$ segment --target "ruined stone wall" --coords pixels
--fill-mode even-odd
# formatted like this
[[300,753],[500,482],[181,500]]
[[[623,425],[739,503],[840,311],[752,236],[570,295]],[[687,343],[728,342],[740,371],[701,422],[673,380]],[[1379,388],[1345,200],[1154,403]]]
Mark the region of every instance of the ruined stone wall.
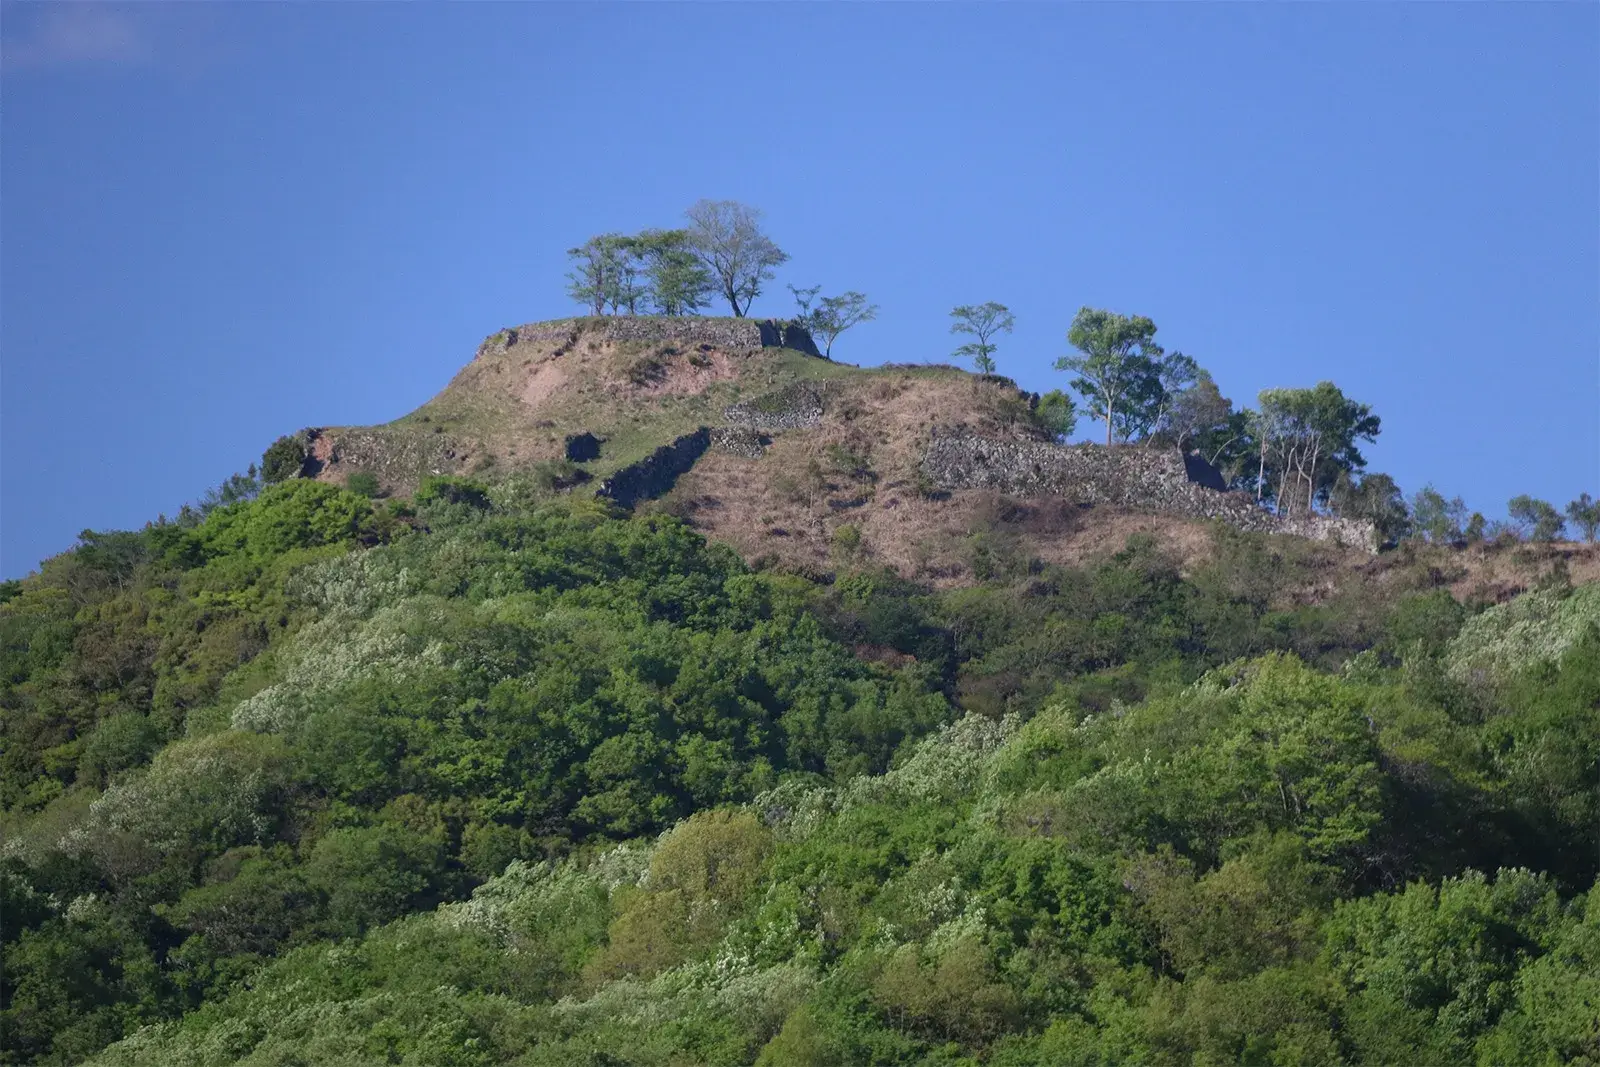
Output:
[[825,409],[824,384],[800,382],[726,408],[723,413],[725,421],[731,425],[772,432],[811,428],[819,425]]
[[644,459],[619,470],[601,484],[596,495],[613,501],[623,508],[631,508],[640,501],[661,496],[670,490],[680,476],[688,471],[711,445],[711,430],[702,427],[657,449]]
[[1103,505],[1220,520],[1243,530],[1283,533],[1377,551],[1377,533],[1370,523],[1318,516],[1288,520],[1269,513],[1244,493],[1220,492],[1192,480],[1182,455],[1174,450],[1134,447],[1108,448],[1093,445],[1063,446],[1050,443],[987,438],[965,433],[934,434],[923,464],[929,478],[942,489],[988,488],[1016,496],[1056,495],[1083,505]]
[[571,342],[581,332],[592,329],[607,341],[615,342],[671,343],[689,347],[707,346],[727,351],[754,351],[763,348],[791,348],[820,358],[821,354],[808,330],[791,321],[714,317],[621,315],[596,317],[580,317],[529,324],[504,329],[490,336],[479,347],[477,355],[504,351],[519,343]]
[[710,432],[710,441],[711,447],[720,451],[750,459],[762,458],[769,440],[760,430],[747,427],[735,426],[714,428]]
[[604,319],[604,337],[614,342],[625,341],[678,344],[691,347],[708,346],[726,351],[751,351],[767,347],[788,347],[814,355],[820,355],[808,331],[792,323],[775,320],[656,316],[618,316]]

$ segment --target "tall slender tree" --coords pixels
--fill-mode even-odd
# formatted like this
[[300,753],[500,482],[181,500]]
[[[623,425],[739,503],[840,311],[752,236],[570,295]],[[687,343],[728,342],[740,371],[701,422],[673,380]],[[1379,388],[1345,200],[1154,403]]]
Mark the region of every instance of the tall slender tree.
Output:
[[1310,389],[1268,389],[1259,394],[1258,436],[1261,448],[1261,482],[1266,483],[1269,473],[1274,477],[1273,496],[1278,512],[1311,512],[1316,501],[1325,499],[1339,473],[1363,470],[1366,464],[1357,443],[1376,440],[1381,422],[1368,406],[1347,398],[1333,383],[1325,381]]
[[962,305],[956,307],[949,313],[954,320],[950,329],[951,333],[972,335],[976,340],[961,345],[954,353],[957,357],[972,360],[975,369],[982,374],[993,374],[997,368],[993,356],[998,346],[992,340],[998,333],[1011,333],[1015,324],[1014,314],[1004,305],[992,300],[979,305]]

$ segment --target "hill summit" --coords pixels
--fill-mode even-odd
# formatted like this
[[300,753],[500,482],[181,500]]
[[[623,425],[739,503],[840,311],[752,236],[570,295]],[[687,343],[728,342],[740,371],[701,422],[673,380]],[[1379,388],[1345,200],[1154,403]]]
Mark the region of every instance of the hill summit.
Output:
[[1214,468],[1175,449],[1058,445],[1038,414],[1038,399],[1001,376],[972,374],[947,365],[852,366],[821,357],[808,332],[790,322],[736,318],[595,316],[535,323],[504,329],[484,339],[471,360],[439,395],[412,413],[381,426],[315,428],[302,431],[306,474],[341,484],[356,474],[371,474],[385,491],[406,492],[429,475],[523,475],[543,491],[597,493],[625,507],[665,507],[746,555],[811,568],[867,557],[935,583],[959,580],[974,572],[974,539],[996,541],[1050,562],[1070,562],[1121,544],[1131,532],[1150,533],[1186,557],[1199,550],[1194,519],[1218,519],[1238,528],[1308,537],[1362,555],[1378,548],[1371,525],[1324,517],[1281,519],[1226,488]]

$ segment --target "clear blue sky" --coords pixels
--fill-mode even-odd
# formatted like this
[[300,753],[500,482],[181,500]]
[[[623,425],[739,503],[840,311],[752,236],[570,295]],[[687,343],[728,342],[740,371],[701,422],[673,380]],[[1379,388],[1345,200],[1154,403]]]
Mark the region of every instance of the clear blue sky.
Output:
[[1198,357],[1237,403],[1265,388],[1331,380],[1381,413],[1385,431],[1368,458],[1411,492],[1428,482],[1493,515],[1520,491],[1563,503],[1600,479],[1600,4],[801,5],[279,4],[89,6],[4,4],[0,136],[1,574],[18,576],[89,528],[136,527],[248,465],[275,436],[303,426],[384,422],[425,402],[498,327],[567,314],[563,251],[596,232],[672,224],[695,198],[735,198],[759,206],[791,262],[755,313],[786,313],[785,281],[865,290],[883,307],[880,320],[844,336],[835,355],[853,362],[943,360],[954,346],[946,314],[954,303],[1003,300],[1019,319],[999,354],[1001,369],[1034,390],[1065,384],[1050,368],[1075,309],[1086,304],[1152,316],[1165,343]]

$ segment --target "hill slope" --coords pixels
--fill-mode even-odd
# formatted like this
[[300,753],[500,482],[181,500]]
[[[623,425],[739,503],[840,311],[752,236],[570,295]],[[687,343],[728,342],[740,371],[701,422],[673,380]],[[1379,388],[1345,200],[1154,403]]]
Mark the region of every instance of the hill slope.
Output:
[[[436,402],[376,435],[394,457],[446,436],[496,460],[483,479],[432,478],[406,498],[374,501],[338,486],[356,430],[317,434],[324,478],[292,478],[136,531],[91,533],[24,581],[0,584],[0,1032],[5,1062],[567,1064],[1249,1062],[1580,1062],[1595,1059],[1594,960],[1600,586],[1576,584],[1563,547],[1510,549],[1493,558],[1543,585],[1502,607],[1448,595],[1465,553],[1405,547],[1385,555],[1097,507],[919,485],[918,444],[949,413],[1023,455],[1039,438],[1015,389],[944,369],[846,369],[791,348],[729,346],[730,369],[683,390],[662,378],[580,381],[527,401],[528,382],[550,373],[520,337],[500,337]],[[716,517],[709,494],[760,501],[773,492],[823,521],[790,568],[750,566],[664,511]],[[962,571],[914,582],[888,568],[901,511],[925,505],[934,521],[976,517],[951,550]],[[1187,560],[1142,535],[1073,566],[1036,555],[1118,522],[1166,521],[1195,548]],[[628,512],[583,494],[627,488],[626,461],[684,439],[707,451],[652,467],[672,489]],[[598,339],[571,367],[607,375],[633,342]],[[609,437],[582,463],[545,459],[585,427]],[[1024,514],[1049,507],[1083,526],[1052,542]],[[704,412],[723,418],[712,450]]]
[[[975,480],[966,469],[938,478],[927,463],[935,434],[1033,451],[1053,449],[1034,417],[1033,399],[1008,381],[935,364],[857,368],[820,358],[805,331],[746,319],[576,318],[526,325],[492,334],[437,398],[385,426],[311,429],[308,472],[338,484],[358,472],[372,473],[389,491],[406,493],[429,474],[468,474],[492,480],[520,475],[537,491],[607,494],[619,472],[634,476],[621,496],[628,505],[667,510],[751,560],[767,560],[810,573],[885,564],[903,576],[940,586],[968,583],[1031,562],[1077,564],[1116,551],[1133,533],[1150,536],[1188,567],[1213,558],[1215,528],[1197,515],[1217,514],[1253,530],[1311,534],[1322,543],[1280,538],[1278,550],[1308,559],[1339,580],[1390,570],[1393,560],[1372,560],[1367,535],[1327,519],[1299,524],[1275,520],[1243,500],[1190,485],[1176,457],[1080,446],[1063,481],[1027,469]],[[1600,551],[1570,544],[1517,549],[1421,550],[1459,595],[1501,599],[1533,584],[1540,574],[1559,564],[1580,581],[1600,576]],[[1126,470],[1082,469],[1084,460],[1118,460]],[[680,448],[659,468],[650,458],[676,441]],[[1034,491],[1016,492],[1018,482],[1038,482]]]

